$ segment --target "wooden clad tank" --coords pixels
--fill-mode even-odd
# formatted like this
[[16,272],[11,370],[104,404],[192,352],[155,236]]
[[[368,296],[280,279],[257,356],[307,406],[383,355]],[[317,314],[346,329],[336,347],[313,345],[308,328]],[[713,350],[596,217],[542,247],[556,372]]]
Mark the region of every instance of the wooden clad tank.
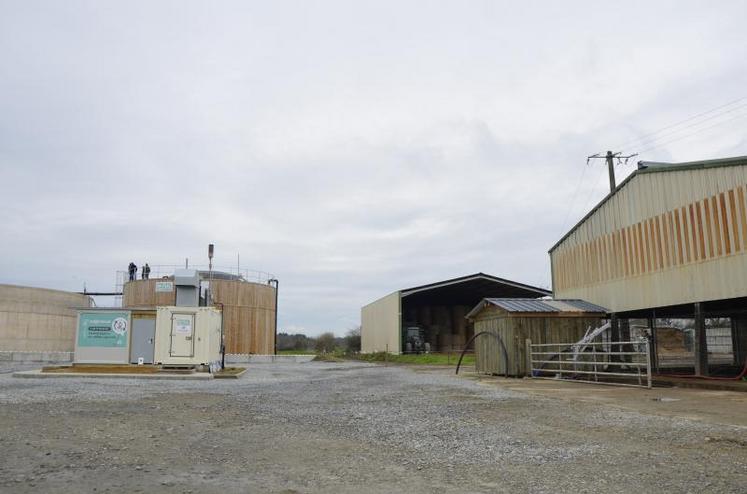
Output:
[[91,298],[87,295],[51,289],[0,284],[0,351],[51,352],[72,352],[75,344],[77,314],[73,307],[87,307],[91,305]]
[[[274,353],[275,331],[275,288],[269,285],[238,280],[213,279],[211,283],[213,303],[222,307],[224,331],[227,354],[270,354]],[[123,308],[169,306],[175,305],[176,297],[173,286],[171,291],[164,290],[170,279],[163,278],[159,279],[138,280],[125,283],[123,290]]]
[[213,280],[211,283],[214,303],[223,305],[224,330],[226,346],[226,352],[232,354],[272,354],[274,350],[275,308],[275,288],[269,285],[242,281],[224,280]]

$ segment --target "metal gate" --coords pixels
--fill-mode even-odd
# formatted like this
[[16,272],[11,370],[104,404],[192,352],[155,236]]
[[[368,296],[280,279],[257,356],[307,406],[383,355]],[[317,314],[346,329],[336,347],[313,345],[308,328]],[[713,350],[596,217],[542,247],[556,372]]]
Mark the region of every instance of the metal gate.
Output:
[[532,378],[543,379],[558,379],[588,383],[652,388],[652,380],[650,362],[650,348],[648,340],[617,342],[564,343],[531,344],[531,340],[527,340],[527,352]]

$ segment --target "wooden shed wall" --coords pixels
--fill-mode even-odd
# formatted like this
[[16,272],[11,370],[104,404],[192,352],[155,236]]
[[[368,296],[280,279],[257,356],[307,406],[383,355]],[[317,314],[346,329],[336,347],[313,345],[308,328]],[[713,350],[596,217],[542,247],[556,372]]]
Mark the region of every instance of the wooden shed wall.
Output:
[[[504,341],[508,354],[508,374],[512,376],[524,376],[528,374],[526,362],[526,339],[531,339],[533,343],[572,343],[581,339],[589,327],[598,327],[602,322],[601,317],[563,317],[543,316],[509,317],[493,312],[490,317],[485,317],[475,321],[475,333],[486,331],[496,334]],[[501,347],[495,338],[488,336],[481,336],[475,340],[476,364],[476,371],[481,373],[502,375],[506,373],[506,364]]]
[[[275,290],[272,286],[256,283],[226,280],[212,280],[212,300],[217,304],[223,304],[223,320],[227,354],[272,354],[274,350],[275,310]],[[175,305],[175,292],[155,292],[155,284],[162,279],[152,279],[150,280],[136,280],[125,284],[123,294],[123,307],[149,307]]]
[[747,296],[747,201],[747,165],[639,173],[564,239],[551,253],[554,296],[558,298],[580,298],[617,312]]

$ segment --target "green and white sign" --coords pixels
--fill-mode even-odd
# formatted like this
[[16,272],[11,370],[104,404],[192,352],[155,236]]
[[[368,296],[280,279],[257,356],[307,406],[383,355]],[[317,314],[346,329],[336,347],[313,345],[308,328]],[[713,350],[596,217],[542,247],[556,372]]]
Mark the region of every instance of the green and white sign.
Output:
[[88,312],[86,313],[80,313],[78,327],[78,347],[96,347],[119,348],[128,347],[129,315],[127,312]]
[[155,292],[173,292],[174,288],[173,282],[168,281],[170,282],[156,282],[155,285]]

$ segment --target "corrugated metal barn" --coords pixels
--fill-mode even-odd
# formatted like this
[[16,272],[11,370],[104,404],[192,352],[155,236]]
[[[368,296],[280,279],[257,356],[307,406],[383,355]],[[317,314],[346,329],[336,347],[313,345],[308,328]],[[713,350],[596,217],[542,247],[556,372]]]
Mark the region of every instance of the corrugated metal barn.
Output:
[[636,170],[550,249],[554,297],[562,298],[580,298],[607,308],[613,313],[613,332],[618,331],[616,321],[620,319],[647,318],[654,331],[656,318],[686,317],[695,319],[694,364],[698,374],[708,374],[708,354],[704,318],[730,317],[734,365],[743,363],[747,354],[747,205],[747,157],[734,158],[682,163],[640,162]]
[[481,273],[462,277],[396,291],[363,307],[361,311],[361,336],[362,352],[367,353],[385,351],[400,353],[406,350],[405,333],[402,328],[415,327],[421,328],[432,351],[461,350],[473,333],[472,324],[464,317],[483,298],[492,297],[535,298],[549,295],[550,291],[539,288]]
[[[486,298],[466,316],[474,323],[474,331],[478,336],[475,341],[476,372],[498,375],[523,376],[528,375],[526,343],[527,338],[536,344],[561,343],[574,342],[580,340],[590,328],[594,328],[600,325],[607,312],[605,308],[580,300],[536,300],[501,298]],[[480,336],[482,332],[491,333],[499,338]],[[505,346],[505,355],[501,343]]]

